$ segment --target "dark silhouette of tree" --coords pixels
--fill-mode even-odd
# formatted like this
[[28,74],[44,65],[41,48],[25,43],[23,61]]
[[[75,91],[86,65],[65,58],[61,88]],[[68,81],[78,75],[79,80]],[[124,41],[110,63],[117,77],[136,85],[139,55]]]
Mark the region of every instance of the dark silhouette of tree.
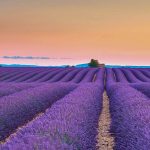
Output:
[[91,60],[89,64],[88,62],[88,66],[91,67],[101,67],[101,68],[105,67],[105,64],[103,63],[99,63],[98,60],[92,59]]
[[100,65],[98,61],[99,60],[91,59],[90,63],[87,65],[90,67],[99,67]]

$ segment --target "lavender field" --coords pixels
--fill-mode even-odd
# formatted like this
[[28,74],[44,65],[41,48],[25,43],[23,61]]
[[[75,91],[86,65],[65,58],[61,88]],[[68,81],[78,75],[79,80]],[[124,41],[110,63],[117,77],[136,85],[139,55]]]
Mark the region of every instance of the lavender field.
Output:
[[[107,149],[124,150],[146,150],[150,149],[150,69],[136,68],[138,69],[128,68],[75,68],[71,67],[65,68],[48,68],[44,67],[30,68],[10,68],[1,67],[0,70],[0,150],[94,150],[99,149],[103,150]],[[108,102],[106,103],[106,97],[108,97]]]

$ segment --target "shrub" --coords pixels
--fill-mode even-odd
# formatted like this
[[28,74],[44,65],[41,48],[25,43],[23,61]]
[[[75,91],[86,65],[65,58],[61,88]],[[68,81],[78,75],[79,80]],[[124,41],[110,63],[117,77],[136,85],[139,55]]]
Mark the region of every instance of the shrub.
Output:
[[99,63],[98,60],[92,59],[91,60],[89,64],[88,63],[89,67],[99,67]]

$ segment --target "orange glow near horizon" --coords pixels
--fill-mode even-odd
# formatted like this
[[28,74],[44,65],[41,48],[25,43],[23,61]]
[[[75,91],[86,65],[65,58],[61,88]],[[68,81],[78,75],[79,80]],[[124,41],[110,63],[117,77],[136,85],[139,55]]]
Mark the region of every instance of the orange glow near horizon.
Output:
[[[61,60],[60,64],[68,63],[75,64],[87,61],[91,58],[99,59],[102,62],[107,64],[134,65],[150,65],[149,56],[150,58],[150,1],[144,0],[143,1],[137,0],[128,0],[124,1],[114,0],[105,1],[93,0],[74,1],[64,0],[65,1],[59,0],[51,1],[45,0],[39,0],[35,1],[31,0],[21,0],[23,1],[15,0],[14,1],[9,0],[5,1],[0,1],[0,56],[41,56],[61,58],[72,58],[65,61]],[[16,63],[15,60],[5,60],[0,58],[0,63]],[[55,61],[49,61],[41,62],[41,64],[55,65]],[[32,64],[34,62],[27,62]]]

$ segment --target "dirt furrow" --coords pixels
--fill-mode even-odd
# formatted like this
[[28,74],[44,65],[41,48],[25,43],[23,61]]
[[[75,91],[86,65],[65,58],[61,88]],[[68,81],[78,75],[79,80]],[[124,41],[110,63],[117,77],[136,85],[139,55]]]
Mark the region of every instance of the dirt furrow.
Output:
[[109,99],[107,95],[106,91],[104,91],[103,96],[103,106],[101,114],[99,120],[99,125],[98,132],[97,141],[97,145],[98,149],[103,150],[113,150],[114,144],[114,138],[111,134],[109,130],[110,130],[111,118],[109,108]]

